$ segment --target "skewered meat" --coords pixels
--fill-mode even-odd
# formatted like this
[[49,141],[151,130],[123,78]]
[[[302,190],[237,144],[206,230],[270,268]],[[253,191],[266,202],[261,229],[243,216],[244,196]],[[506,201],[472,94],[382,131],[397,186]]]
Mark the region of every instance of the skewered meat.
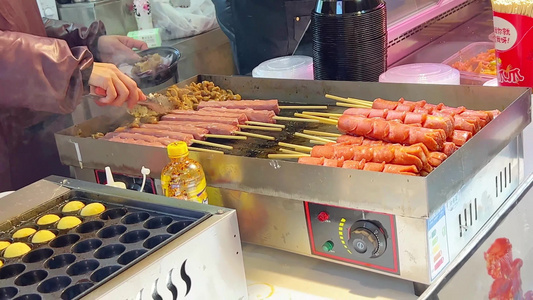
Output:
[[116,136],[108,139],[109,141],[116,142],[131,144],[142,145],[148,146],[152,146],[164,148],[166,147],[166,145],[156,142],[147,142],[143,140],[133,139],[123,138]]
[[462,130],[471,132],[473,134],[477,133],[481,128],[481,121],[475,118],[469,117],[463,117],[459,115],[454,115],[453,113],[444,111],[436,111],[432,114],[436,116],[447,117],[453,117],[454,121],[454,129],[457,130]]
[[443,160],[446,160],[448,156],[445,154],[441,152],[430,152],[428,158],[428,164],[433,167],[435,168],[437,167],[445,161]]
[[374,117],[389,120],[397,120],[405,124],[418,124],[425,128],[436,129],[441,129],[445,131],[447,137],[451,137],[454,129],[454,123],[452,118],[448,116],[434,116],[423,113],[419,113],[382,109],[354,108],[346,109],[343,114],[359,116],[363,116],[368,118],[372,118]]
[[[215,117],[213,116],[190,115],[173,114],[169,114],[162,117],[161,120],[168,121],[170,120],[177,121],[203,122],[217,123],[233,125],[235,126],[240,124],[238,119],[236,118]],[[214,103],[219,103],[217,102],[211,102]]]
[[269,110],[256,110],[248,108],[244,109],[232,109],[228,108],[210,107],[205,107],[199,111],[211,111],[220,112],[227,113],[225,112],[239,113],[243,113],[247,116],[248,120],[253,121],[267,123],[277,123],[273,118],[277,115],[273,111]]
[[401,165],[415,165],[418,171],[423,169],[427,169],[428,159],[427,157],[429,153],[425,147],[420,145],[407,146],[395,145],[368,146],[340,145],[334,146],[332,145],[324,145],[320,146],[313,146],[311,153],[311,157],[323,157],[327,159],[340,159],[361,161],[363,159],[368,162],[382,163],[382,162]]
[[337,143],[346,143],[356,145],[361,145],[364,139],[364,137],[358,136],[343,135],[339,137],[336,139]]
[[173,115],[182,115],[201,116],[212,117],[219,118],[217,117],[228,118],[235,118],[238,120],[239,124],[244,124],[249,120],[246,115],[247,114],[241,113],[222,112],[212,111],[205,111],[203,110],[199,111],[173,110],[170,113]]
[[339,159],[331,159],[311,157],[300,157],[298,162],[302,164],[315,165],[320,165],[334,167],[338,167],[372,171],[392,173],[408,175],[417,176],[417,170],[415,166],[407,166],[390,164],[380,163],[367,162],[364,160],[359,161]]
[[160,121],[157,125],[168,125],[179,128],[183,126],[193,126],[199,128],[207,129],[211,134],[232,135],[234,131],[240,131],[239,127],[232,125],[219,123],[199,122],[175,121],[172,120],[168,121]]
[[279,115],[280,109],[278,105],[278,100],[274,99],[275,100],[251,100],[229,101],[225,101],[221,102],[217,101],[201,102],[198,105],[198,110],[208,107],[226,108],[235,109],[247,109],[247,108],[255,110],[270,110]]
[[167,130],[154,129],[142,128],[119,128],[114,132],[121,133],[119,132],[133,133],[157,137],[167,138],[171,139],[175,141],[183,141],[190,145],[192,145],[193,135],[184,133],[171,131]]
[[[409,112],[426,112],[430,114],[443,116],[444,115],[468,119],[476,119],[479,123],[481,128],[483,127],[495,117],[501,113],[498,110],[488,111],[479,111],[466,109],[464,106],[456,107],[449,107],[441,103],[437,105],[430,104],[423,100],[415,102],[406,100],[402,98],[398,101],[390,101],[379,98],[374,100],[371,108],[381,109],[395,110]],[[454,128],[460,130],[468,130],[464,128]],[[473,134],[479,130],[471,131]]]
[[419,127],[415,127],[403,124],[393,121],[388,121],[376,118],[370,119],[357,116],[343,115],[338,119],[338,128],[341,132],[359,136],[363,136],[367,138],[377,139],[393,143],[398,143],[411,145],[419,143],[423,143],[430,151],[439,151],[443,149],[443,144],[446,140],[446,135],[443,129],[431,129]]
[[161,124],[157,123],[159,124],[144,124],[140,125],[141,128],[154,129],[166,130],[184,133],[191,134],[193,135],[194,139],[201,140],[205,139],[205,134],[208,134],[209,132],[207,129],[184,125],[171,125]]
[[163,145],[166,146],[171,143],[177,141],[174,139],[163,137],[158,137],[150,135],[135,133],[126,132],[122,132],[118,131],[120,132],[111,132],[106,134],[103,138],[104,139],[111,139],[116,137],[124,139],[130,139],[142,141],[150,143],[158,144],[158,143]]
[[448,156],[448,157],[452,155],[455,151],[457,151],[459,147],[454,143],[452,142],[445,142],[444,145],[442,152]]
[[471,137],[472,139],[472,133],[468,131],[456,130],[454,130],[453,135],[452,137],[448,139],[449,142],[453,142],[455,145],[460,146],[464,145]]

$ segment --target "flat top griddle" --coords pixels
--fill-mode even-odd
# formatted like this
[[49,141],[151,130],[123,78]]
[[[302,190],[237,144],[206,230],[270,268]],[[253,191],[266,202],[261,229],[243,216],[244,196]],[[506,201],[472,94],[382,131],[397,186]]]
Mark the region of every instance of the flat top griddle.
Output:
[[[291,199],[336,205],[415,217],[427,216],[459,191],[464,184],[510,143],[517,143],[516,139],[531,120],[530,106],[531,102],[530,89],[523,88],[402,84],[393,84],[361,82],[317,81],[265,79],[237,76],[199,75],[177,84],[182,87],[192,82],[207,80],[224,89],[230,89],[240,94],[243,99],[279,99],[281,103],[295,105],[328,105],[330,112],[341,112],[343,108],[335,107],[334,102],[324,98],[326,94],[370,100],[377,98],[397,100],[401,97],[413,101],[423,100],[435,104],[442,103],[452,107],[463,106],[476,110],[488,110],[499,109],[502,113],[425,178],[348,169],[303,165],[291,160],[281,160],[265,159],[268,154],[277,152],[280,142],[311,146],[306,139],[292,136],[294,132],[300,132],[305,129],[338,132],[334,126],[325,124],[279,121],[287,127],[282,133],[256,132],[277,137],[276,142],[250,138],[244,141],[213,141],[235,146],[233,150],[224,155],[207,153],[191,152],[192,158],[199,160],[204,168],[209,186]],[[143,165],[150,168],[156,178],[168,161],[165,149],[116,143],[88,138],[91,134],[113,130],[127,121],[128,115],[119,120],[102,116],[74,126],[56,134],[56,139],[61,159],[64,164],[79,168],[102,169],[107,166],[120,173],[136,175]],[[281,116],[292,116],[295,110],[282,110]]]

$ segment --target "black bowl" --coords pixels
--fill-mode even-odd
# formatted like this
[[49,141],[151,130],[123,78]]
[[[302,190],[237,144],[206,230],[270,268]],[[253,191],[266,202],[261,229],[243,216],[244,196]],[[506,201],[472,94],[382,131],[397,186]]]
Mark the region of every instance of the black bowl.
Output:
[[176,48],[170,47],[155,47],[139,52],[138,55],[142,57],[149,55],[158,54],[162,57],[172,56],[171,64],[167,67],[157,71],[153,74],[144,76],[138,76],[132,72],[132,76],[133,78],[141,89],[146,88],[153,87],[159,85],[168,81],[175,76],[176,83],[179,81],[177,68],[178,64],[181,54]]

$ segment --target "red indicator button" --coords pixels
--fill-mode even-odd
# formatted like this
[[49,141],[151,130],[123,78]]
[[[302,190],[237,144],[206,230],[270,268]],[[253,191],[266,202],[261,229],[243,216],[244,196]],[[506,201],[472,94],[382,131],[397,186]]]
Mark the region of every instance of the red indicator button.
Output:
[[329,220],[329,215],[328,213],[323,211],[318,214],[317,219],[321,222],[325,222],[325,221]]

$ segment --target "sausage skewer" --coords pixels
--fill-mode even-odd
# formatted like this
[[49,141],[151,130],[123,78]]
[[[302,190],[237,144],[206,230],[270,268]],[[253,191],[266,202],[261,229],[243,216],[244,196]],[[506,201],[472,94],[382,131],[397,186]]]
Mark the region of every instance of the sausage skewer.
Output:
[[451,137],[453,135],[454,125],[454,121],[451,117],[445,116],[437,116],[429,115],[426,113],[400,112],[392,110],[384,109],[353,108],[346,109],[343,114],[359,116],[370,118],[379,118],[387,120],[397,120],[404,124],[420,125],[421,127],[433,129],[443,129],[445,132],[447,137]]
[[391,164],[381,163],[366,162],[366,160],[356,161],[347,160],[339,159],[333,159],[310,157],[300,157],[298,161],[301,164],[318,165],[334,167],[338,167],[355,169],[373,171],[391,173],[401,174],[405,175],[418,176],[417,171],[415,166],[404,166]]
[[269,140],[274,140],[275,138],[270,136],[240,131],[239,127],[227,124],[212,123],[206,122],[197,122],[175,121],[161,121],[155,125],[163,125],[172,126],[172,130],[180,131],[181,126],[185,126],[188,125],[192,126],[206,129],[210,132],[214,134],[218,134],[230,136],[235,135],[242,135],[240,136],[259,138]]
[[196,140],[192,134],[188,134],[184,133],[166,130],[155,129],[139,128],[125,128],[121,127],[116,130],[105,135],[104,138],[111,138],[116,136],[126,138],[145,141],[150,142],[152,141],[161,143],[167,145],[174,141],[185,141],[188,145],[197,144],[205,145],[225,149],[231,150],[234,148],[231,146],[208,142],[200,140]]
[[378,140],[382,140],[388,142],[412,145],[419,143],[423,143],[430,151],[441,151],[447,138],[443,129],[433,129],[417,127],[379,119],[372,119],[361,117],[348,115],[344,115],[339,118],[338,127],[341,132]]

